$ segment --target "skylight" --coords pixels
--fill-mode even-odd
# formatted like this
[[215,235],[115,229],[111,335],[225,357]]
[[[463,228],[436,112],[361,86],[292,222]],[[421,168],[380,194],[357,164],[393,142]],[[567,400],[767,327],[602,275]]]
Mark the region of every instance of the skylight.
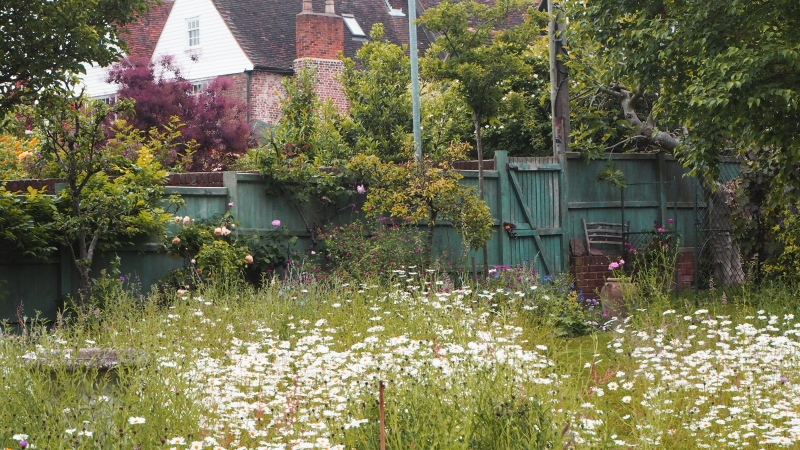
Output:
[[351,34],[356,37],[366,37],[365,33],[355,18],[352,14],[342,14],[343,19]]

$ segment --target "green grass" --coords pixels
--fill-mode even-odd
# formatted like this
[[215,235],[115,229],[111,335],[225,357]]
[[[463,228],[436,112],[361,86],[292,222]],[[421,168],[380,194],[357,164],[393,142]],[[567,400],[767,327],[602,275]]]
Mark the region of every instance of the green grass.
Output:
[[[490,286],[458,291],[438,273],[407,273],[388,281],[368,285],[275,282],[260,290],[234,285],[213,287],[181,297],[154,295],[145,301],[121,292],[107,299],[105,311],[75,310],[54,326],[29,325],[18,333],[6,332],[0,340],[0,448],[18,448],[22,435],[38,449],[104,448],[113,449],[193,448],[254,449],[293,448],[379,448],[379,382],[384,381],[387,447],[396,449],[599,448],[623,446],[688,449],[770,445],[792,446],[800,434],[798,360],[797,291],[781,286],[739,290],[720,302],[720,293],[696,300],[693,295],[640,299],[625,329],[570,338],[558,337],[559,317],[572,311],[574,298],[557,282],[535,286],[530,279],[498,279]],[[142,358],[106,372],[93,368],[76,369],[63,355],[87,347],[137,350]]]

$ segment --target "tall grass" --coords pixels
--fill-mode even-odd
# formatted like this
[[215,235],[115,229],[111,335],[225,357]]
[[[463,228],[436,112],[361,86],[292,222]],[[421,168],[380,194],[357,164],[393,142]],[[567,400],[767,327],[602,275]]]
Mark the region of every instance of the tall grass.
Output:
[[[385,382],[385,431],[388,449],[452,449],[598,448],[617,446],[696,448],[768,443],[794,445],[800,393],[795,387],[797,368],[797,291],[783,286],[741,289],[722,304],[720,295],[704,297],[699,311],[694,296],[656,296],[637,300],[635,312],[624,327],[612,332],[595,331],[584,337],[558,338],[559,318],[573,313],[575,298],[564,283],[541,282],[532,275],[497,277],[491,285],[455,289],[449,277],[433,272],[414,273],[412,269],[380,282],[352,285],[337,280],[313,281],[298,277],[288,281],[266,282],[261,290],[236,283],[219,284],[181,296],[154,293],[145,299],[117,290],[104,299],[105,310],[68,311],[57,324],[30,323],[20,332],[7,327],[0,342],[0,448],[14,448],[22,437],[38,448],[225,448],[377,448],[380,431],[378,394],[380,381]],[[136,357],[108,371],[74,364],[74,355],[86,347],[131,350]]]

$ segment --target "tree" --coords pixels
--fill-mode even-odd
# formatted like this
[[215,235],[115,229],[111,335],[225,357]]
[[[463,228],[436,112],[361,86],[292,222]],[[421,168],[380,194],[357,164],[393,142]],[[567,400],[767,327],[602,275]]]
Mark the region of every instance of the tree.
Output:
[[60,85],[67,74],[84,73],[83,63],[95,63],[105,66],[115,61],[126,46],[119,34],[120,28],[134,21],[139,13],[144,12],[153,0],[4,0],[0,5],[0,29],[4,38],[0,41],[0,116],[18,104],[35,99],[43,91]]
[[120,85],[119,98],[135,99],[133,127],[147,131],[154,129],[164,132],[175,116],[181,124],[181,136],[186,150],[195,146],[191,170],[225,169],[232,160],[245,152],[248,145],[251,129],[247,122],[246,105],[232,96],[233,85],[228,79],[216,78],[201,92],[193,93],[193,84],[183,77],[179,67],[175,66],[172,57],[164,56],[154,62],[144,58],[129,58],[116,63],[109,72],[108,81]]
[[383,214],[402,219],[414,225],[425,224],[428,229],[427,250],[430,259],[436,222],[440,220],[450,221],[461,237],[467,249],[483,248],[491,235],[492,219],[488,206],[476,196],[473,188],[460,184],[461,174],[452,167],[452,162],[465,159],[467,145],[451,145],[447,151],[441,152],[439,159],[433,159],[430,154],[425,154],[422,162],[411,159],[411,146],[407,147],[405,162],[384,162],[374,155],[357,154],[347,165],[347,169],[353,172],[355,177],[367,184],[367,199],[363,206],[369,217],[378,217]]
[[384,40],[384,32],[382,24],[376,24],[370,32],[371,40],[363,45],[356,54],[357,62],[348,58],[344,59],[345,67],[342,76],[343,90],[350,103],[350,116],[345,137],[349,144],[360,152],[374,154],[384,160],[399,161],[407,156],[403,150],[412,131],[411,93],[409,88],[410,78],[410,63],[404,48]]
[[109,144],[108,135],[115,134],[109,125],[109,118],[131,111],[130,101],[120,101],[111,108],[102,102],[72,96],[68,90],[60,96],[49,95],[35,110],[34,123],[42,138],[42,156],[57,167],[66,185],[58,197],[53,227],[69,250],[79,275],[79,290],[83,301],[89,295],[91,266],[97,250],[118,248],[138,237],[163,233],[163,225],[169,217],[161,206],[167,174],[153,159],[152,155],[146,147],[139,148],[137,160],[133,161],[125,156],[122,149]]
[[[530,42],[535,38],[534,16],[532,11],[526,13],[526,8],[532,7],[532,3],[525,0],[498,0],[493,7],[483,5],[473,0],[444,0],[435,8],[426,11],[419,20],[421,24],[439,35],[424,58],[422,68],[424,76],[433,80],[447,80],[460,92],[472,112],[479,172],[479,197],[482,202],[484,198],[483,150],[481,131],[485,121],[497,114],[505,96],[511,89],[516,75],[526,72],[524,56]],[[484,248],[484,267],[488,265],[488,250]],[[514,26],[512,20],[522,21]],[[440,59],[441,54],[447,55]]]
[[571,60],[574,78],[582,82],[584,95],[579,99],[596,98],[595,93],[603,94],[617,102],[621,118],[629,127],[628,141],[673,152],[695,173],[713,181],[717,173],[717,159],[721,151],[734,150],[776,167],[772,198],[781,202],[787,192],[796,198],[800,182],[800,174],[795,170],[800,160],[800,36],[796,31],[800,25],[800,4],[793,0],[762,2],[734,0],[728,2],[607,0],[587,2],[569,0],[567,11],[570,21]]

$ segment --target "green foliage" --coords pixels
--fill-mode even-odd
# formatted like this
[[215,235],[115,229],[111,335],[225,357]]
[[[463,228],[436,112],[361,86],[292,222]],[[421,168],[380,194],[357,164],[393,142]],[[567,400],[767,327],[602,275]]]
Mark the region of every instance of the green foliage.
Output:
[[75,0],[71,1],[55,0],[4,0],[0,6],[0,29],[5,30],[4,38],[0,44],[0,117],[13,106],[36,98],[44,91],[61,85],[65,76],[78,73],[85,73],[84,63],[96,63],[103,68],[115,61],[127,47],[119,32],[121,28],[135,20],[138,14],[146,10],[151,0]]
[[55,250],[56,232],[54,225],[54,218],[56,214],[56,208],[52,198],[42,191],[29,188],[25,194],[11,192],[7,191],[4,183],[0,187],[0,248],[5,255],[12,255],[16,253],[37,258],[44,258]]
[[349,145],[360,153],[373,154],[386,161],[400,161],[407,157],[404,149],[409,141],[412,127],[411,93],[409,88],[410,76],[410,63],[404,48],[384,40],[384,27],[380,23],[373,26],[370,35],[371,40],[364,44],[356,53],[357,62],[348,58],[344,59],[345,68],[342,74],[342,84],[344,92],[350,102],[350,117],[344,121],[345,136]]
[[185,172],[190,168],[197,145],[193,139],[187,143],[181,141],[181,130],[184,126],[177,117],[173,115],[168,123],[162,125],[163,131],[155,127],[146,132],[135,128],[123,119],[115,120],[112,128],[113,136],[108,142],[107,146],[121,151],[123,156],[135,160],[143,147],[152,153],[156,162],[172,173]]
[[314,87],[316,80],[316,74],[314,70],[304,68],[292,77],[285,77],[282,83],[287,95],[281,102],[281,119],[274,131],[274,135],[270,142],[273,147],[283,148],[290,152],[304,155],[310,160],[314,160],[322,165],[347,156],[345,149],[342,145],[338,130],[330,124],[337,120],[338,116],[332,103],[320,101]]
[[355,221],[349,224],[333,227],[319,236],[324,246],[325,262],[336,273],[359,279],[368,279],[381,276],[388,277],[392,275],[392,271],[408,267],[424,268],[428,264],[427,251],[423,233],[414,226],[404,223],[398,223],[391,218],[380,217],[367,222]]
[[340,167],[347,156],[338,133],[333,123],[337,116],[331,104],[321,104],[314,90],[314,72],[302,69],[295,77],[287,77],[283,83],[288,95],[281,104],[282,117],[270,142],[263,146],[249,150],[247,155],[240,163],[240,167],[260,170],[267,184],[267,190],[273,193],[286,195],[297,204],[317,200],[324,204],[334,202],[338,196],[346,191],[342,180],[344,175],[341,171],[321,168]]
[[643,230],[639,247],[635,248],[629,244],[626,248],[626,255],[629,263],[631,281],[637,284],[638,294],[641,298],[652,300],[662,298],[674,290],[675,284],[675,277],[680,245],[680,236],[673,224],[673,219],[668,219],[668,223],[661,225],[655,223],[653,229]]
[[218,219],[193,220],[188,216],[174,218],[178,228],[171,236],[166,235],[165,247],[168,255],[173,258],[183,258],[184,264],[183,269],[172,274],[173,288],[195,287],[213,280],[227,280],[235,282],[246,276],[249,281],[256,283],[260,281],[262,276],[271,275],[275,269],[282,267],[286,264],[290,248],[296,243],[297,237],[291,236],[285,226],[278,227],[265,235],[241,235],[235,232],[237,224],[230,211]]
[[786,196],[795,198],[800,183],[797,123],[800,119],[800,70],[800,35],[794,31],[800,26],[800,5],[793,0],[782,0],[766,3],[742,1],[723,2],[646,2],[602,0],[594,2],[567,1],[572,57],[587,68],[573,72],[585,78],[583,95],[608,94],[629,102],[622,118],[629,121],[635,111],[646,112],[649,119],[639,121],[637,145],[642,139],[670,149],[657,128],[670,131],[672,141],[681,143],[676,154],[697,175],[713,180],[718,173],[718,156],[727,149],[749,154],[759,164],[771,166],[775,182],[770,191],[771,202],[779,211]]
[[363,179],[368,186],[367,199],[363,207],[369,217],[379,217],[384,214],[405,220],[413,224],[425,224],[429,227],[428,244],[429,250],[432,243],[434,226],[438,220],[448,220],[462,237],[465,247],[474,249],[482,247],[490,238],[492,222],[489,209],[483,201],[479,200],[472,189],[458,183],[462,176],[452,168],[451,163],[464,157],[465,146],[451,146],[441,161],[434,161],[426,157],[422,163],[412,162],[398,163],[382,162],[376,156],[356,155],[347,166],[359,179]]
[[780,216],[781,218],[770,230],[774,240],[780,250],[775,251],[775,256],[766,261],[763,267],[764,275],[770,279],[793,284],[800,282],[800,218],[798,218],[797,207],[793,206],[785,209]]
[[616,188],[627,188],[627,181],[623,172],[615,166],[613,160],[609,158],[606,162],[603,170],[597,174],[597,181],[606,181]]
[[80,277],[80,294],[86,299],[90,288],[90,268],[97,250],[110,250],[132,243],[134,239],[163,232],[163,225],[169,216],[161,205],[167,175],[146,147],[141,148],[135,161],[125,158],[122,141],[109,142],[105,136],[109,117],[124,114],[131,106],[123,100],[111,107],[100,101],[92,101],[66,93],[61,97],[53,95],[39,104],[33,117],[38,132],[43,136],[42,158],[57,167],[59,177],[64,178],[66,187],[60,192],[54,226],[70,250]]
[[[92,313],[91,309],[97,308],[101,311],[107,309],[114,300],[120,298],[124,298],[128,293],[126,290],[126,284],[127,278],[120,272],[121,258],[117,255],[114,256],[108,269],[101,269],[98,277],[92,279],[92,285],[89,300],[86,305],[90,311],[82,311],[78,314],[85,312]],[[80,310],[80,307],[76,305]]]
[[[526,9],[533,6],[532,2],[513,0],[501,0],[491,7],[471,0],[457,2],[445,0],[435,8],[427,10],[419,20],[421,24],[439,35],[423,61],[422,68],[426,77],[437,80],[450,80],[461,93],[471,110],[485,119],[489,119],[499,110],[504,96],[511,88],[509,81],[526,72],[524,55],[534,35],[535,27],[529,19],[537,15],[531,10],[522,24],[510,26],[509,17],[514,13],[523,14]],[[440,53],[447,54],[448,58],[439,58]]]
[[540,283],[522,297],[523,309],[527,312],[528,320],[537,325],[551,327],[556,335],[562,337],[582,336],[592,331],[592,322],[596,317],[592,304],[584,297],[583,293],[576,291],[574,284],[567,276],[544,276]]

